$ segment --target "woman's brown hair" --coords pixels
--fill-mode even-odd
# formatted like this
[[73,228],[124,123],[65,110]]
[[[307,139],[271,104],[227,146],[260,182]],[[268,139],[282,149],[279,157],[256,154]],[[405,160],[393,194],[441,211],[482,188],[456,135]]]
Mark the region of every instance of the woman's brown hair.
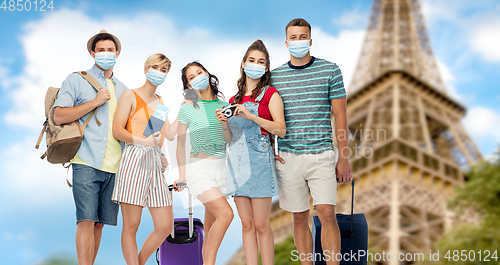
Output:
[[202,64],[197,61],[189,63],[181,70],[181,77],[183,84],[184,98],[187,100],[191,100],[194,108],[199,108],[198,102],[199,98],[197,94],[193,89],[189,89],[187,85],[189,84],[186,74],[187,69],[192,66],[196,66],[200,67],[203,71],[207,73],[209,80],[209,85],[212,92],[216,97],[220,99],[224,99],[224,95],[219,89],[219,83],[218,78],[214,75],[210,74]]
[[[256,99],[261,92],[263,88],[271,84],[271,73],[269,69],[270,67],[270,57],[266,47],[262,41],[258,39],[250,45],[245,54],[243,58],[242,62],[246,62],[250,52],[256,50],[264,53],[266,61],[266,71],[262,77],[253,91],[251,97]],[[240,77],[237,83],[237,87],[238,91],[234,98],[234,103],[241,103],[245,94],[246,90],[246,74],[242,65],[240,67]]]

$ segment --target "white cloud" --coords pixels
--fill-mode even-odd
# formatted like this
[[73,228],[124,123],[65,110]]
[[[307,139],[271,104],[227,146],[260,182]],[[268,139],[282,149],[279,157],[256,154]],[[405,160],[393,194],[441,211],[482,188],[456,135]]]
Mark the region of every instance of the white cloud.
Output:
[[11,77],[10,76],[10,70],[5,66],[3,66],[8,64],[8,63],[2,60],[0,60],[0,87],[2,87],[4,91],[6,91],[8,86],[9,87],[12,86],[13,81]]
[[323,31],[321,28],[313,27],[312,32],[313,45],[311,47],[311,53],[316,56],[330,61],[336,63],[341,68],[346,88],[347,88],[351,82],[362,46],[365,33],[365,30],[349,30],[341,31],[338,36],[332,36]]
[[468,111],[463,121],[465,127],[470,134],[477,142],[484,138],[491,139],[494,144],[500,142],[500,113],[496,112],[491,109],[483,107],[471,107]]
[[500,62],[500,51],[499,47],[500,39],[500,19],[497,14],[495,17],[491,16],[475,27],[471,34],[469,40],[472,50],[480,54],[483,60],[493,62]]
[[349,28],[366,29],[367,27],[368,20],[371,14],[360,12],[358,8],[342,13],[339,17],[334,18],[332,22],[336,27],[341,28],[345,28],[345,27]]
[[472,51],[480,55],[483,60],[491,62],[500,62],[500,51],[497,47],[500,40],[500,19],[498,15],[500,12],[500,5],[498,1],[490,0],[471,1],[463,0],[452,1],[444,0],[423,0],[422,7],[428,27],[433,26],[442,21],[457,26],[463,35],[460,38],[469,45]]
[[50,164],[45,160],[40,159],[41,154],[45,151],[33,149],[36,137],[29,137],[23,141],[14,144],[3,150],[0,156],[3,162],[2,169],[2,186],[0,189],[4,198],[8,198],[16,204],[6,204],[3,210],[7,210],[11,207],[23,207],[23,209],[35,209],[41,206],[50,205],[54,206],[69,205],[73,204],[71,189],[66,185],[66,177],[71,178],[71,174],[67,175],[67,170],[60,165],[54,165]]
[[490,7],[497,5],[497,0],[478,0],[474,1],[462,0],[456,0],[452,1],[446,0],[422,0],[421,3],[422,11],[427,25],[430,26],[441,21],[453,22],[459,26],[464,27],[468,26],[468,20],[477,16],[484,16],[484,11],[489,12],[495,11]]
[[471,95],[467,94],[467,95],[459,93],[457,87],[456,87],[454,82],[456,79],[450,68],[442,61],[437,58],[436,57],[436,62],[443,82],[444,82],[446,89],[446,91],[447,95],[456,100],[463,103],[467,100],[465,99],[471,100],[476,95]]
[[453,75],[451,71],[446,64],[441,61],[437,59],[436,58],[438,68],[441,75],[442,80],[445,84],[449,84],[449,83],[454,81],[455,80],[455,76]]
[[[432,25],[437,22],[444,20],[451,21],[455,21],[459,20],[458,14],[463,7],[466,3],[466,1],[458,1],[436,0],[424,0],[420,2],[423,15],[427,25]],[[472,1],[467,1],[468,2]]]

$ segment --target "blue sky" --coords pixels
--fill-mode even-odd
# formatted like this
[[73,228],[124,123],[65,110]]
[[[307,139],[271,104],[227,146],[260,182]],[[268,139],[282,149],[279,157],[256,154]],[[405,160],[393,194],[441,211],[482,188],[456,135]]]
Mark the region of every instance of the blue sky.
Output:
[[[116,76],[131,88],[136,88],[145,81],[142,69],[145,59],[154,52],[164,52],[174,64],[165,84],[158,91],[172,107],[170,118],[175,119],[182,96],[181,91],[180,70],[188,61],[199,60],[221,80],[221,89],[228,98],[234,94],[240,61],[247,47],[257,38],[262,39],[270,51],[272,67],[276,67],[288,60],[288,54],[284,43],[284,27],[294,17],[303,17],[313,25],[313,39],[312,54],[335,62],[341,67],[348,88],[361,46],[371,7],[371,0],[342,1],[128,1],[54,1],[53,12],[0,11],[0,120],[0,200],[4,202],[0,208],[0,253],[2,264],[17,265],[34,265],[53,255],[76,256],[74,246],[75,220],[71,190],[65,185],[66,171],[57,165],[51,165],[38,158],[44,152],[33,148],[44,120],[43,101],[47,86],[59,86],[69,73],[90,68],[93,63],[85,48],[87,40],[103,28],[120,37],[123,50],[115,68]],[[492,0],[466,1],[422,0],[424,15],[432,46],[450,95],[466,106],[468,112],[463,122],[485,157],[491,156],[500,141],[500,52],[497,48],[500,41],[500,2]],[[105,227],[101,250],[96,264],[124,264],[119,243],[121,227]],[[218,264],[223,264],[241,245],[239,218],[235,219],[221,248]],[[146,209],[137,242],[142,242],[153,227]],[[168,143],[168,152],[172,164],[168,176],[171,181],[176,180],[175,143]],[[181,204],[176,204],[175,216],[183,216],[184,210]],[[203,207],[196,207],[194,215],[202,217]],[[151,258],[148,264],[155,264]],[[176,202],[182,201],[176,196]]]

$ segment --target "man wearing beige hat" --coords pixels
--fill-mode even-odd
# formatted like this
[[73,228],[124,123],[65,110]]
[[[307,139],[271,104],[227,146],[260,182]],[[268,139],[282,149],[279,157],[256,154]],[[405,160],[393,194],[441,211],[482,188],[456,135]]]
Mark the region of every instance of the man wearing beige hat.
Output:
[[117,79],[113,72],[113,67],[121,51],[121,44],[117,37],[103,30],[88,40],[87,47],[88,51],[95,61],[93,67],[82,74],[90,74],[103,88],[99,92],[78,73],[71,73],[63,83],[54,106],[54,120],[57,125],[64,124],[78,120],[81,125],[88,119],[93,109],[97,108],[96,114],[92,117],[84,133],[83,141],[75,157],[71,160],[73,173],[73,196],[75,201],[77,222],[76,241],[76,247],[79,265],[89,265],[94,263],[99,247],[104,224],[116,226],[119,206],[110,200],[114,186],[115,175],[122,151],[120,143],[113,137],[112,130],[113,119],[119,97],[128,88]]

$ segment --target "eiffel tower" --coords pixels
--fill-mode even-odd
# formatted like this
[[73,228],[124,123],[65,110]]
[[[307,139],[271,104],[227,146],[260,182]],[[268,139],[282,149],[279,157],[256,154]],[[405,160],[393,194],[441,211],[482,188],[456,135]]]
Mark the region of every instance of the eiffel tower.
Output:
[[[375,253],[392,253],[393,261],[380,261],[375,264],[399,264],[398,255],[422,253],[427,261],[434,241],[458,219],[446,208],[445,199],[453,195],[454,187],[464,182],[463,170],[481,159],[481,154],[461,123],[466,110],[464,106],[448,96],[434,57],[426,29],[419,0],[374,0],[368,27],[358,64],[348,92],[347,108],[350,136],[350,161],[356,184],[354,211],[365,213],[369,227],[369,250]],[[277,243],[292,232],[293,218],[291,214],[280,209],[276,203],[272,207],[271,222]],[[348,213],[350,206],[350,185],[338,185],[337,212]],[[240,250],[228,264],[244,264],[244,256]],[[411,264],[417,259],[413,258],[403,264]]]

